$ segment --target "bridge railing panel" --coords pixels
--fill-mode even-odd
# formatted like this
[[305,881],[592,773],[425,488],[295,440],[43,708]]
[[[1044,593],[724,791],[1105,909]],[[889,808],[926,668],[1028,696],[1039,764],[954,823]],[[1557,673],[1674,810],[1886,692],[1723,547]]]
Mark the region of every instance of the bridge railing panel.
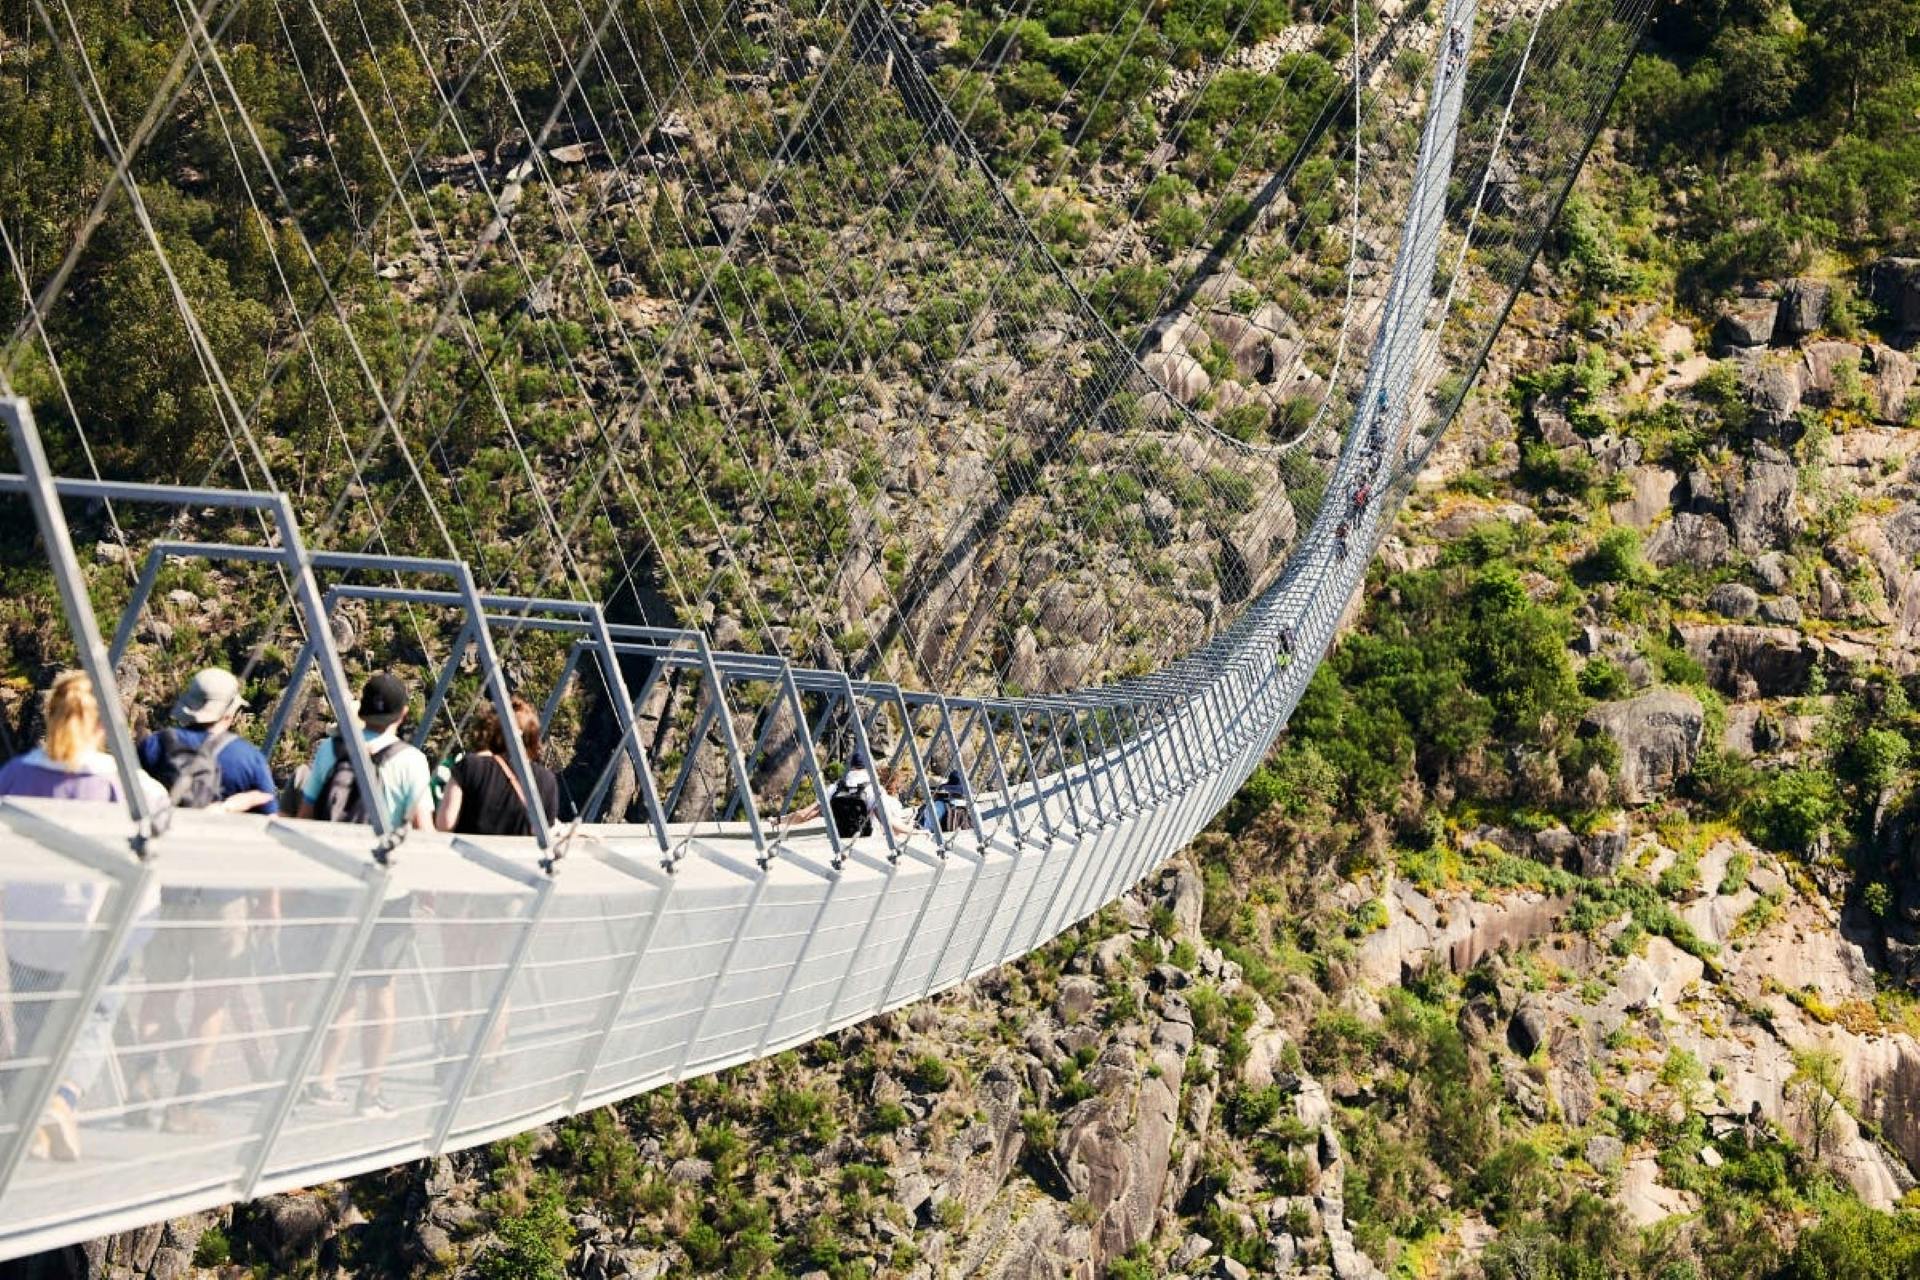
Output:
[[607,1037],[603,1053],[584,1094],[587,1100],[621,1095],[675,1078],[735,935],[751,913],[754,889],[765,880],[750,862],[695,854],[678,862],[647,949]]
[[1000,963],[1009,950],[1011,934],[1022,900],[1038,879],[1044,858],[1044,844],[1028,840],[1019,846],[1008,856],[1008,865],[991,901],[984,899],[973,947],[966,958],[963,976],[970,976],[981,968]]
[[953,931],[938,960],[929,984],[931,990],[943,989],[965,978],[976,951],[976,944],[997,911],[997,906],[1014,870],[1015,859],[1007,849],[996,845],[985,849],[981,863],[956,914]]
[[766,1027],[762,1048],[809,1038],[830,1023],[839,999],[871,934],[871,926],[897,876],[896,868],[884,858],[856,853],[847,863],[818,916],[801,963],[786,984],[777,1012]]
[[[90,1219],[188,1195],[230,1200],[242,1193],[330,982],[365,905],[365,885],[348,864],[310,856],[273,838],[265,820],[230,821],[193,813],[173,830],[167,858],[132,865],[134,876],[102,879],[80,860],[59,874],[60,858],[33,844],[9,847],[0,902],[10,982],[0,1004],[13,1031],[5,1068],[29,1065],[58,1088],[40,1120],[73,1114],[75,1123],[20,1127],[21,1108],[36,1105],[27,1080],[0,1073],[6,1104],[5,1142],[22,1141],[30,1158],[19,1165],[0,1203],[0,1221],[25,1226],[83,1213]],[[114,804],[9,800],[4,809],[46,839],[127,861],[113,845],[124,838],[125,816]],[[84,995],[90,969],[100,977],[92,996]]]
[[[479,1047],[472,1074],[442,1146],[464,1146],[475,1134],[519,1131],[570,1110],[577,1090],[627,989],[634,953],[643,945],[662,893],[656,878],[575,848],[562,876],[556,877],[554,895],[534,931],[527,954],[515,972],[505,1001]],[[495,947],[482,925],[442,914],[436,925],[446,935],[472,931],[471,947]],[[524,871],[536,875],[539,868],[529,862]]]
[[381,899],[363,944],[347,969],[338,1009],[303,1077],[262,1171],[265,1180],[279,1186],[307,1175],[325,1176],[346,1161],[363,1160],[370,1145],[397,1161],[430,1152],[440,1133],[457,1084],[469,1069],[507,980],[511,953],[530,927],[539,892],[527,880],[481,864],[438,841],[412,841],[380,887]]
[[[741,920],[729,951],[708,990],[705,1012],[686,1048],[683,1071],[712,1069],[753,1057],[777,1011],[789,976],[803,969],[810,935],[834,884],[834,872],[810,859],[781,858],[766,871],[753,909]],[[838,874],[858,875],[864,872],[855,865]]]
[[894,976],[907,939],[919,926],[935,882],[947,872],[946,861],[921,847],[903,850],[876,900],[871,918],[864,923],[849,965],[841,978],[828,1014],[830,1025],[872,1012],[879,1007]]
[[[133,891],[121,877],[39,846],[25,845],[17,858],[10,855],[0,896],[0,936],[6,950],[6,988],[0,992],[0,1149],[17,1165],[34,1129],[36,1084],[66,1055],[67,1045],[80,1045],[88,1058],[96,1052],[102,1026],[86,996],[89,973],[110,963],[112,922],[129,907],[125,897]],[[22,1194],[0,1201],[0,1213],[20,1213]]]
[[932,987],[935,971],[958,924],[963,904],[967,901],[984,862],[969,834],[950,836],[942,871],[924,898],[920,918],[903,940],[898,952],[896,966],[881,995],[883,1011],[893,1009],[921,998]]

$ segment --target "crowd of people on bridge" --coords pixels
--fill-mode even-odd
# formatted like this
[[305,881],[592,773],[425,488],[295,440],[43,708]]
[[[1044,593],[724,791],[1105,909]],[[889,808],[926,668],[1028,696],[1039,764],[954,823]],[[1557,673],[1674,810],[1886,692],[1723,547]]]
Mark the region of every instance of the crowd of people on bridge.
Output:
[[[30,1157],[79,1159],[81,1102],[111,1064],[122,1124],[177,1133],[207,1132],[211,1069],[231,1021],[247,1021],[245,1051],[260,1055],[245,987],[262,977],[320,974],[327,966],[334,930],[312,926],[329,912],[312,890],[266,891],[169,885],[141,905],[93,1007],[83,1015],[59,1080],[29,1143]],[[426,753],[402,736],[411,695],[403,679],[383,672],[363,685],[356,721],[321,740],[290,790],[300,818],[366,823],[373,803],[383,804],[391,826],[478,836],[530,834],[532,821],[521,782],[507,763],[509,734],[526,750],[544,814],[561,814],[559,778],[541,762],[539,714],[522,698],[511,699],[512,723],[504,726],[490,708],[478,714],[470,750],[459,757],[437,798]],[[154,811],[170,806],[273,816],[281,811],[281,792],[263,750],[234,729],[245,706],[240,680],[223,668],[195,674],[172,704],[166,725],[138,740],[136,784]],[[77,977],[81,936],[98,927],[109,890],[102,884],[7,882],[0,899],[7,986],[0,993],[0,1065],[54,1050],[61,1034],[50,1014]],[[404,969],[410,930],[382,925],[435,910],[427,893],[386,900],[300,1100],[375,1118],[394,1112],[381,1083],[393,1046],[397,1007],[395,975]],[[0,796],[123,804],[126,798],[90,677],[76,670],[56,677],[46,701],[43,740],[0,766]],[[451,986],[471,986],[499,947],[494,932],[453,902],[440,912],[438,933]],[[297,1025],[312,984],[266,982],[256,1010],[279,1027]],[[443,1067],[465,1061],[470,1016],[456,1013],[443,1020]],[[343,734],[361,733],[378,787],[362,787]],[[362,1051],[351,1100],[336,1085],[356,1025]],[[473,993],[449,990],[443,1002],[460,1010],[473,1007]],[[496,1047],[506,1027],[502,1016],[485,1048]]]
[[[82,1102],[111,1066],[112,1114],[127,1128],[200,1135],[222,1128],[215,1113],[244,1053],[254,1078],[269,1070],[258,1042],[312,1018],[312,997],[332,962],[337,929],[315,925],[341,913],[340,897],[309,889],[263,890],[169,885],[135,908],[135,922],[65,1054],[65,1069],[31,1138],[29,1156],[62,1161],[80,1159]],[[138,740],[136,784],[154,812],[167,807],[272,816],[289,807],[299,819],[366,824],[379,803],[391,829],[432,829],[465,836],[527,836],[535,827],[522,780],[510,762],[510,742],[523,747],[543,815],[562,816],[560,779],[543,763],[540,713],[516,696],[506,723],[487,706],[439,786],[427,755],[404,735],[411,691],[396,674],[377,673],[363,684],[354,721],[324,736],[286,789],[277,783],[265,752],[235,728],[246,707],[240,679],[217,666],[198,672],[177,695],[162,726]],[[484,1045],[473,1045],[487,994],[476,989],[501,952],[495,910],[474,905],[481,895],[413,892],[386,898],[296,1101],[375,1120],[396,1112],[384,1085],[399,1017],[398,975],[420,966],[410,919],[432,917],[439,958],[434,1083],[444,1087],[477,1051],[487,1060],[505,1036],[509,1008],[503,998]],[[62,1033],[51,1013],[78,982],[84,935],[99,928],[110,890],[101,884],[8,882],[0,890],[7,986],[0,990],[0,1066],[57,1050]],[[0,795],[123,804],[126,798],[91,679],[77,670],[57,677],[47,698],[42,742],[0,766]],[[786,816],[787,823],[824,819],[842,840],[971,830],[975,822],[968,783],[956,768],[909,807],[903,772],[855,753],[821,799]],[[346,734],[359,733],[378,786],[362,786]],[[343,1070],[357,1030],[359,1068]],[[486,1084],[484,1067],[468,1087]]]

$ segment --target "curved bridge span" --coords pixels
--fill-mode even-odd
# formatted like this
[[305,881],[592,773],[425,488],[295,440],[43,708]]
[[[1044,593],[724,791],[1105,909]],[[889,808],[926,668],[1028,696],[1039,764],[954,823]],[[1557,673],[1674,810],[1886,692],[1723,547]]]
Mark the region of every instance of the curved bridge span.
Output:
[[[1313,674],[1442,422],[1414,423],[1438,323],[1436,286],[1464,79],[1445,55],[1437,57],[1402,237],[1356,415],[1331,469],[1327,498],[1275,582],[1204,647],[1157,673],[1050,697],[947,697],[714,648],[700,631],[616,625],[589,603],[485,595],[465,564],[309,550],[284,496],[56,479],[48,473],[25,401],[1,400],[21,469],[0,490],[29,498],[128,784],[135,765],[113,674],[163,562],[196,557],[271,564],[287,577],[307,637],[294,684],[317,673],[338,719],[353,708],[330,624],[340,600],[385,598],[459,611],[462,641],[433,696],[443,698],[469,648],[495,701],[508,695],[492,636],[531,627],[573,637],[567,675],[602,679],[647,823],[538,824],[537,838],[484,840],[201,813],[152,814],[131,785],[131,808],[0,800],[0,920],[12,962],[0,1020],[0,1259],[499,1138],[562,1116],[785,1049],[937,992],[1036,948],[1137,884],[1206,825],[1263,757]],[[935,760],[958,771],[972,803],[970,830],[843,839],[823,823],[775,826],[758,815],[751,774],[769,743],[737,738],[731,702],[787,706],[803,784],[828,789],[812,740],[831,719],[861,751],[883,721],[923,791]],[[272,530],[259,546],[160,543],[114,636],[100,633],[64,523],[62,500],[105,499],[250,509]],[[692,826],[668,821],[693,760],[653,760],[637,719],[654,679],[678,671],[701,688],[694,743],[718,736],[730,820]],[[46,1109],[64,1087],[81,1098],[77,1159],[42,1159],[34,1148]],[[1440,30],[1472,36],[1478,0],[1448,0]],[[353,1103],[373,1083],[389,1108],[370,1117]],[[354,586],[370,572],[428,587]],[[135,1032],[160,1007],[172,1033]],[[523,784],[532,777],[516,743],[508,745]],[[184,1056],[192,1071],[151,1069]]]

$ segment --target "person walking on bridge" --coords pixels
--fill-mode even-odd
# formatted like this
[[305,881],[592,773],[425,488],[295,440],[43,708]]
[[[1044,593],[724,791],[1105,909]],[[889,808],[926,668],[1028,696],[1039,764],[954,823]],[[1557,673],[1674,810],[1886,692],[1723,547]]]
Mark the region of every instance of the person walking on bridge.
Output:
[[[13,1021],[11,1047],[4,1056],[17,1062],[47,1048],[37,1043],[60,991],[74,986],[72,970],[86,955],[79,940],[94,927],[107,895],[97,884],[38,882],[6,882],[0,901],[0,931],[5,935],[6,999]],[[105,734],[93,685],[85,672],[67,671],[56,677],[46,703],[46,729],[40,745],[0,766],[0,795],[115,804],[124,799],[114,759],[104,750]],[[123,997],[125,971],[148,931],[143,927],[129,943],[69,1052],[61,1080],[28,1144],[30,1156],[70,1161],[80,1159],[79,1107],[113,1049],[113,1030]],[[149,804],[164,809],[168,799],[157,783],[139,774]],[[140,908],[143,915],[152,910],[151,901]]]
[[[375,803],[384,803],[394,830],[431,829],[431,767],[424,754],[398,735],[410,703],[407,687],[397,676],[383,672],[368,679],[359,702],[359,728],[376,772],[370,788],[357,778],[345,742],[346,726],[318,746],[301,793],[299,817],[339,822],[364,822]],[[401,927],[377,928],[361,962],[366,974],[355,982],[360,999],[362,1063],[356,1110],[361,1116],[378,1117],[393,1113],[380,1085],[392,1050],[397,1009],[396,974],[411,930]],[[352,1001],[346,1001],[323,1049],[315,1078],[306,1088],[305,1102],[333,1106],[345,1100],[335,1089],[348,1038]],[[389,899],[380,910],[383,922],[403,921],[412,915],[411,894]]]
[[[149,990],[140,1007],[140,1043],[182,1045],[173,1102],[162,1115],[162,1127],[171,1132],[197,1132],[205,1127],[196,1102],[223,1032],[229,1006],[244,998],[235,981],[247,975],[251,911],[247,891],[179,887],[162,890],[159,932],[145,952]],[[210,667],[197,673],[178,696],[170,712],[174,725],[146,736],[137,749],[143,769],[165,787],[175,807],[272,814],[278,809],[276,789],[266,757],[254,744],[232,731],[243,702],[239,680],[224,668]],[[129,1084],[130,1124],[151,1123],[151,1112],[140,1105],[156,1097],[156,1062],[149,1056]],[[192,993],[189,1035],[178,1008],[188,991]],[[277,915],[272,894],[261,895],[262,914]]]
[[550,822],[558,817],[560,800],[559,782],[553,771],[539,761],[542,743],[538,712],[518,694],[512,698],[513,728],[505,729],[491,705],[479,714],[476,750],[465,753],[454,767],[434,818],[439,831],[473,835],[531,836],[532,826],[527,800],[508,758],[508,731],[518,735],[532,768],[542,811]]
[[[539,760],[542,744],[539,712],[518,694],[512,698],[513,725],[505,728],[490,704],[477,715],[476,749],[465,753],[454,766],[434,819],[440,832],[484,836],[531,836],[533,829],[527,799],[508,759],[508,733],[517,734],[533,771],[541,810],[550,822],[560,817],[560,790],[557,775]],[[459,1008],[483,1008],[487,997],[477,976],[487,971],[489,957],[497,951],[497,929],[488,919],[494,912],[478,895],[466,895],[435,907],[448,973],[446,999]],[[498,1071],[497,1053],[508,1031],[512,1002],[503,999],[500,1014],[485,1045],[468,1045],[477,1018],[457,1017],[442,1029],[441,1062],[435,1076],[441,1084],[451,1083],[467,1053],[479,1052],[484,1062],[475,1077],[475,1087],[484,1092]]]

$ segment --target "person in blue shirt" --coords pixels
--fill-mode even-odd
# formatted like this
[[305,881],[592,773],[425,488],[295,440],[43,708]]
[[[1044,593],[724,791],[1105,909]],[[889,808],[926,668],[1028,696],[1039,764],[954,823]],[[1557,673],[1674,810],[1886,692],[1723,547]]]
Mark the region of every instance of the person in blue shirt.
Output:
[[248,812],[271,815],[278,811],[276,785],[264,754],[255,744],[232,732],[233,722],[244,705],[238,679],[223,668],[208,668],[195,675],[174,703],[171,714],[175,726],[146,736],[138,746],[142,767],[170,789],[174,787],[184,753],[198,752],[211,739],[220,738],[216,751],[219,779],[219,798],[213,808],[231,812]]
[[[159,929],[145,951],[146,977],[153,987],[140,1006],[139,1031],[142,1044],[181,1046],[171,1055],[156,1053],[138,1056],[128,1095],[134,1104],[156,1098],[161,1056],[175,1056],[177,1075],[159,1123],[169,1132],[200,1133],[210,1125],[202,1113],[205,1076],[220,1041],[229,1007],[240,994],[236,983],[252,969],[250,945],[254,905],[246,892],[177,887],[162,890]],[[265,756],[256,745],[233,732],[234,721],[244,706],[239,682],[232,672],[216,667],[199,671],[180,693],[171,710],[172,726],[144,737],[137,750],[143,769],[167,788],[174,805],[240,813],[277,813],[276,787]],[[152,1124],[153,1108],[136,1107],[128,1113],[132,1124]],[[272,903],[262,898],[263,913],[270,915]],[[186,1025],[182,1024],[182,1004],[188,1005]]]

